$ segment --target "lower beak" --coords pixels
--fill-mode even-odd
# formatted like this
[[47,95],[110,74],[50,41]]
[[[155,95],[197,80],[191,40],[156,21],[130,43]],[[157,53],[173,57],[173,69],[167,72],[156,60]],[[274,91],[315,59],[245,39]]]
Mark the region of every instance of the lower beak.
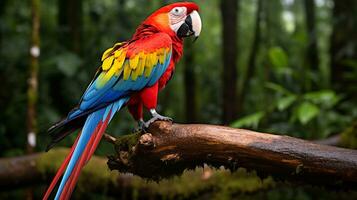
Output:
[[190,15],[187,16],[184,22],[180,27],[177,32],[177,34],[179,37],[183,37],[194,36],[196,40],[200,34],[201,30],[202,24],[200,17],[197,11],[193,11]]

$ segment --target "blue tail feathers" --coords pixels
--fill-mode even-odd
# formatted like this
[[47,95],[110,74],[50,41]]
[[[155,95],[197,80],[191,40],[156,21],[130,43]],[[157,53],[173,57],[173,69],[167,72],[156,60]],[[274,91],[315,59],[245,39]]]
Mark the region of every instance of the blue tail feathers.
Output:
[[59,199],[63,191],[64,187],[77,163],[79,159],[83,154],[83,152],[91,137],[96,137],[92,134],[94,133],[97,126],[100,122],[104,122],[107,118],[110,113],[109,120],[110,121],[116,112],[117,111],[128,101],[128,98],[123,98],[107,106],[88,115],[82,130],[82,134],[81,134],[76,147],[71,158],[64,174],[57,192],[55,198],[56,200]]

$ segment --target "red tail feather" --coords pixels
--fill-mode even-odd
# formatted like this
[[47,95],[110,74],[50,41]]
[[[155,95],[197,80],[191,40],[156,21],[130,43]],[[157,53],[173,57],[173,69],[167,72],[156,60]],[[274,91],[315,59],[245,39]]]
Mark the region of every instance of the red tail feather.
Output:
[[[67,182],[60,197],[60,200],[67,199],[69,199],[73,190],[71,186],[73,185],[73,189],[75,185],[79,176],[79,173],[82,167],[83,167],[82,163],[83,163],[82,159],[86,157],[88,153],[88,149],[93,143],[93,139],[90,139],[83,153],[83,154],[75,167],[71,175],[67,181]],[[97,132],[97,128],[96,127],[94,134]]]
[[65,200],[69,199],[74,189],[79,177],[81,170],[83,167],[90,159],[98,145],[107,126],[110,118],[111,112],[108,115],[108,116],[104,122],[102,123],[100,122],[97,126],[81,157],[73,171],[63,190],[63,192],[60,197],[60,200]]
[[86,160],[86,163],[90,160],[91,156],[97,148],[98,145],[104,133],[109,122],[110,117],[109,116],[111,115],[111,111],[108,115],[108,116],[101,127],[100,128],[97,135],[96,135],[93,146],[91,147],[90,152]]
[[81,132],[79,132],[77,137],[74,143],[71,148],[70,152],[67,156],[64,161],[61,165],[52,181],[45,194],[43,198],[43,200],[47,200],[49,197],[52,191],[56,185],[59,179],[62,175],[67,166],[72,155],[77,144],[79,138],[81,134]]

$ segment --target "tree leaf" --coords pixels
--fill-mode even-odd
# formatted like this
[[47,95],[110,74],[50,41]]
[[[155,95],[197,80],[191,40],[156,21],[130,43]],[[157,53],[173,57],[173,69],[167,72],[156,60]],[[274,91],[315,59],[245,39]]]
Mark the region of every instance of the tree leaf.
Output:
[[297,99],[296,95],[290,95],[279,99],[277,102],[277,107],[279,111],[283,111],[287,108]]
[[280,71],[283,69],[288,67],[288,57],[285,52],[281,47],[273,47],[271,48],[270,48],[268,53],[270,61],[273,66],[274,67],[278,70]]
[[327,107],[331,107],[335,105],[340,99],[333,90],[321,90],[319,91],[311,92],[307,93],[304,95],[304,99],[308,100],[316,104],[320,104],[325,106]]
[[311,103],[306,101],[306,102],[301,103],[297,109],[297,115],[299,120],[302,124],[306,124],[307,123],[317,116],[319,114],[320,110],[317,106]]
[[250,127],[257,128],[258,125],[260,121],[265,115],[265,113],[263,112],[257,112],[255,113],[254,113],[244,117],[237,120],[231,124],[231,127],[239,128],[244,127]]
[[265,88],[266,87],[275,91],[282,94],[290,94],[288,95],[292,94],[291,92],[282,86],[278,84],[271,82],[269,82],[265,84]]

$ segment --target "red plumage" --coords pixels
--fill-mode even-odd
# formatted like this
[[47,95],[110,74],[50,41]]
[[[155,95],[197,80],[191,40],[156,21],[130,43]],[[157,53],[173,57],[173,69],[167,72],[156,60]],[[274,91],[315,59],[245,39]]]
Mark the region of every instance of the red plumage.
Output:
[[[169,66],[156,84],[148,88],[146,88],[132,95],[127,105],[130,112],[134,119],[138,120],[143,118],[143,105],[148,109],[152,109],[156,108],[157,104],[157,100],[158,92],[164,88],[170,79],[171,79],[175,69],[175,65],[180,59],[183,53],[183,39],[177,36],[177,34],[163,24],[162,26],[157,24],[154,20],[159,14],[169,12],[173,8],[178,6],[181,7],[187,7],[188,13],[192,12],[194,10],[198,10],[198,6],[196,4],[188,2],[184,2],[182,3],[175,3],[161,8],[147,18],[137,29],[133,37],[133,41],[134,40],[157,33],[158,32],[157,28],[166,33],[170,36],[172,45],[172,57]],[[156,24],[156,27],[151,26],[152,24]],[[156,46],[154,43],[152,47]]]

